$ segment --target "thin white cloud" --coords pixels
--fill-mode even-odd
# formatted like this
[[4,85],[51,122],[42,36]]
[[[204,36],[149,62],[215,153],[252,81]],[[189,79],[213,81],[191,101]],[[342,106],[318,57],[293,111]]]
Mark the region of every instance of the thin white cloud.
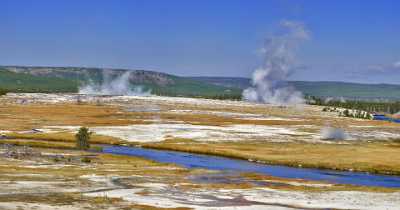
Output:
[[400,61],[396,61],[391,64],[375,64],[366,66],[366,69],[368,73],[391,73],[396,72],[400,70]]
[[400,61],[396,61],[398,62],[393,63],[393,67],[396,68],[400,68]]
[[375,72],[381,72],[385,71],[385,69],[384,65],[369,65],[365,68],[367,68],[367,70]]

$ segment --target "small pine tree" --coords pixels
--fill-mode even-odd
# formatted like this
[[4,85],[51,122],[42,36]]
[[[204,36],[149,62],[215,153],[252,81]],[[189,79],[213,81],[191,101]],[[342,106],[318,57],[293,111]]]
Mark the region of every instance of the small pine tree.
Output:
[[78,132],[75,136],[76,140],[76,145],[77,149],[84,150],[88,150],[90,147],[89,141],[91,136],[92,132],[89,132],[89,129],[85,127],[81,127]]

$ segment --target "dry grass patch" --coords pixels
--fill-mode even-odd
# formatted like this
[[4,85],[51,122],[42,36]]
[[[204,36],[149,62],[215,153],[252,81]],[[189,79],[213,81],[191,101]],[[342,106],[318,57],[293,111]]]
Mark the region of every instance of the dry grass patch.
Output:
[[88,203],[101,205],[102,204],[115,204],[122,201],[122,200],[118,198],[98,197],[86,197],[82,196],[78,193],[61,193],[41,194],[30,194],[24,193],[22,194],[16,194],[12,196],[8,196],[0,195],[0,202],[23,202],[38,203],[42,203],[60,206],[67,205],[73,205],[77,203]]
[[165,208],[157,207],[146,205],[142,205],[136,204],[138,205],[132,205],[130,206],[134,209],[143,210],[191,210],[192,208],[181,207],[173,208]]
[[34,147],[45,148],[64,149],[75,149],[76,147],[75,143],[60,142],[52,141],[29,139],[4,139],[0,141],[0,144],[9,144],[19,146],[25,146]]
[[400,175],[400,157],[398,148],[388,143],[369,143],[347,144],[326,144],[296,143],[243,142],[207,143],[194,143],[186,144],[159,142],[161,143],[153,143],[143,144],[144,147],[158,149],[172,150],[222,156],[247,160],[249,159],[262,161],[268,164],[283,165],[298,167],[343,170],[348,170],[387,174]]
[[[382,187],[362,186],[338,184],[334,184],[321,181],[314,181],[298,179],[297,180],[277,177],[254,173],[243,173],[242,176],[252,180],[262,181],[266,182],[268,187],[273,189],[294,191],[311,192],[336,191],[352,191],[373,192],[390,193],[395,192],[399,192],[400,190],[399,188],[386,188]],[[292,182],[298,183],[297,185],[293,185]],[[271,184],[268,185],[268,183],[273,183]]]
[[[25,139],[38,140],[49,141],[70,142],[74,142],[76,141],[74,133],[67,132],[47,133],[21,133],[11,132],[13,133],[8,133],[5,135],[9,138],[16,139]],[[119,145],[125,143],[125,142],[117,138],[113,137],[105,136],[103,135],[93,134],[90,139],[90,143],[97,144],[106,144]]]
[[[278,125],[276,126],[285,125],[301,125],[308,124],[308,121],[301,121],[279,120],[260,120],[242,119],[226,116],[221,116],[210,114],[192,114],[188,113],[184,114],[168,113],[162,113],[157,115],[160,119],[168,121],[182,121],[182,122],[194,125],[217,126],[224,126],[237,124],[264,125]],[[148,115],[152,115],[149,112]]]
[[[161,176],[166,179],[168,176],[170,181],[178,180],[191,173],[191,171],[187,169],[179,167],[173,164],[169,164],[161,163],[138,157],[118,155],[97,153],[83,151],[59,149],[39,148],[34,148],[34,150],[47,153],[60,154],[68,154],[68,157],[74,157],[93,156],[90,163],[76,163],[72,162],[67,164],[64,163],[52,162],[45,158],[41,161],[40,158],[35,158],[35,164],[31,162],[25,162],[23,159],[19,160],[0,158],[0,174],[7,174],[7,177],[11,177],[13,173],[17,175],[28,174],[37,174],[50,175],[54,177],[62,178],[75,179],[83,175],[94,174],[101,176],[102,175],[128,176],[137,175],[154,177]],[[44,164],[43,167],[32,167],[37,164]],[[20,179],[24,179],[29,178],[29,176],[21,176]],[[17,176],[12,180],[19,180]]]
[[0,105],[0,130],[8,130],[17,131],[26,130],[46,126],[95,126],[128,125],[140,123],[145,123],[140,120],[134,118],[134,113],[124,113],[119,107],[109,106],[99,106],[87,104],[88,105],[64,104],[53,104],[39,105],[35,104],[31,105]]

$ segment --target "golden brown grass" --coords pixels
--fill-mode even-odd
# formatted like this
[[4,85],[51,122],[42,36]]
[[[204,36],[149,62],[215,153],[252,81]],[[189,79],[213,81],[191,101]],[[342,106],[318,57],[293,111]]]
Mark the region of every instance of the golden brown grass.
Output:
[[[350,118],[335,118],[329,115],[325,116],[319,115],[321,107],[307,106],[303,109],[285,108],[269,106],[219,106],[214,106],[183,104],[175,104],[174,106],[163,104],[157,104],[162,110],[175,109],[206,111],[213,111],[243,113],[260,114],[271,116],[285,117],[302,119],[301,121],[285,120],[264,120],[238,119],[227,116],[223,116],[210,114],[188,113],[151,112],[129,112],[120,107],[110,105],[98,106],[94,104],[86,104],[80,105],[67,103],[65,104],[30,104],[26,105],[6,104],[0,104],[0,130],[8,130],[15,131],[28,130],[45,126],[117,126],[153,123],[147,120],[155,119],[175,121],[180,121],[191,124],[202,125],[212,125],[221,126],[235,124],[273,125],[278,126],[309,125],[325,126],[328,123],[333,126],[342,127],[357,125],[364,125],[385,127],[390,126],[397,126],[400,130],[400,125],[395,125],[392,123],[366,120],[361,121]],[[138,102],[139,104],[145,102]]]
[[130,206],[134,209],[143,210],[191,210],[192,208],[179,207],[175,208],[163,208],[157,207],[146,205],[142,205],[136,204],[138,205],[132,205]]
[[54,193],[50,196],[47,194],[42,195],[38,194],[39,195],[25,194],[17,194],[11,197],[12,196],[0,196],[0,202],[25,202],[44,203],[58,205],[65,205],[72,204],[75,202],[83,202],[86,200],[74,193]]
[[[41,149],[34,149],[47,153],[55,153],[68,154],[69,156],[94,155],[96,156],[90,164],[77,164],[71,163],[63,167],[51,167],[52,163],[45,162],[47,167],[31,167],[33,162],[21,160],[16,161],[0,158],[0,180],[5,181],[57,181],[64,180],[66,184],[74,186],[78,188],[92,186],[91,182],[85,179],[79,178],[83,175],[90,175],[94,174],[99,175],[110,176],[137,177],[138,175],[151,178],[149,181],[157,180],[166,183],[174,184],[182,180],[191,173],[190,171],[170,164],[159,163],[141,158],[135,157],[106,154],[100,154],[82,151],[66,150]],[[13,201],[20,202],[41,203],[55,205],[73,205],[76,203],[102,209],[108,205],[120,209],[139,209],[160,209],[164,209],[150,206],[132,205],[130,203],[122,202],[118,198],[98,197],[85,197],[78,193],[64,193],[51,193],[51,198],[46,200],[45,197],[50,195],[44,194],[25,193],[17,196],[12,194],[0,196],[0,201],[12,202]],[[131,180],[133,184],[144,181]],[[44,176],[32,176],[31,174],[42,175]],[[63,165],[58,163],[54,163],[58,166]],[[179,210],[184,208],[175,208]]]
[[[263,181],[269,183],[275,183],[278,185],[268,185],[269,189],[270,188],[281,190],[300,191],[322,192],[320,191],[353,191],[376,192],[389,192],[387,193],[395,192],[399,192],[400,190],[399,188],[389,188],[379,187],[361,186],[351,185],[335,184],[322,182],[322,184],[326,184],[326,186],[319,186],[320,182],[307,180],[303,180],[299,179],[295,180],[286,178],[275,177],[262,174],[252,173],[243,173],[242,176],[252,180]],[[292,181],[297,183],[300,185],[291,185]],[[314,187],[313,184],[318,184]]]
[[195,142],[184,144],[163,142],[161,143],[155,143],[143,144],[144,147],[158,149],[172,150],[213,155],[216,155],[247,160],[249,159],[262,161],[268,164],[286,165],[289,166],[328,169],[361,171],[386,174],[400,174],[400,163],[399,148],[390,143],[370,143],[348,144],[315,144],[300,142],[302,143],[280,143],[258,142],[237,142],[215,143],[195,143]]
[[26,146],[42,148],[65,149],[74,149],[76,148],[75,144],[71,143],[63,142],[47,141],[43,140],[17,139],[4,139],[0,141],[0,144],[10,144],[20,146]]
[[[175,165],[162,163],[157,162],[138,157],[118,155],[95,153],[90,152],[64,149],[38,148],[33,149],[46,153],[63,154],[68,154],[69,157],[86,155],[90,155],[94,156],[89,163],[85,163],[80,164],[76,163],[71,163],[64,167],[31,167],[33,162],[15,161],[8,159],[0,158],[0,174],[15,174],[20,175],[27,174],[27,176],[17,176],[13,177],[14,182],[19,179],[26,180],[29,174],[35,174],[52,175],[59,178],[74,180],[80,176],[89,174],[104,175],[116,175],[125,176],[140,175],[153,177],[156,179],[159,177],[166,178],[170,183],[182,179],[192,171],[182,168]],[[47,178],[44,175],[40,180]],[[44,163],[48,164],[47,159]],[[169,173],[165,173],[167,169]],[[55,179],[51,177],[47,179]],[[39,161],[36,158],[35,161]],[[54,164],[58,164],[56,161]],[[2,177],[6,178],[10,176]],[[82,165],[87,167],[82,167]]]
[[[68,132],[46,133],[21,133],[11,132],[13,133],[8,133],[5,135],[9,138],[16,139],[23,139],[40,140],[49,141],[68,142],[74,142],[76,141],[75,136],[75,134]],[[90,139],[90,143],[97,144],[106,144],[117,145],[121,144],[125,142],[117,138],[95,134],[93,134]]]
[[40,105],[36,104],[30,105],[18,105],[0,104],[0,130],[10,130],[14,131],[27,130],[44,126],[60,126],[64,125],[81,126],[98,126],[121,125],[130,125],[138,123],[146,123],[141,119],[136,119],[133,113],[122,113],[118,107],[110,106],[99,106],[87,104],[83,105],[69,104],[54,104]]
[[0,195],[0,202],[14,202],[29,203],[44,204],[51,205],[58,209],[59,208],[67,205],[89,210],[92,209],[113,209],[130,210],[134,209],[143,210],[190,210],[190,208],[162,208],[146,205],[133,204],[129,204],[125,202],[120,198],[100,197],[87,197],[83,196],[78,193],[60,193],[38,194],[34,194],[23,193],[19,194],[16,194],[12,196],[4,195]]
[[[347,128],[351,128],[355,125],[362,126],[376,126],[383,129],[389,127],[400,129],[400,125],[386,122],[365,120],[361,121],[349,118],[337,118],[331,113],[323,115],[318,111],[323,108],[312,106],[307,106],[303,109],[298,110],[291,108],[287,108],[255,105],[251,106],[219,106],[180,104],[157,104],[159,102],[150,102],[159,105],[162,110],[180,109],[185,110],[214,111],[259,114],[273,116],[304,119],[302,121],[280,120],[262,120],[240,119],[210,114],[154,112],[125,112],[121,107],[108,105],[100,106],[92,104],[38,104],[18,105],[0,104],[0,130],[20,131],[47,126],[119,126],[152,123],[148,119],[157,119],[171,121],[181,121],[190,124],[224,126],[234,124],[247,124],[277,126],[314,125],[317,127],[303,127],[302,131],[318,132],[319,126],[324,126],[328,123],[333,126]],[[330,169],[364,171],[380,173],[400,174],[400,157],[398,153],[400,146],[393,144],[378,143],[342,145],[335,144],[279,143],[254,142],[199,143],[190,139],[178,139],[167,136],[167,140],[161,143],[144,144],[145,147],[174,150],[223,156],[244,159],[260,160],[270,164]],[[59,169],[43,168],[28,169],[19,167],[15,167],[11,164],[8,168],[0,167],[0,172],[5,173],[10,172],[54,174],[75,178],[81,175],[93,173],[107,175],[113,170],[112,174],[125,175],[141,175],[171,178],[170,182],[175,182],[187,175],[196,172],[184,169],[176,169],[166,172],[163,167],[172,166],[138,158],[102,154],[92,162],[96,167],[92,169],[76,167]],[[6,134],[14,139],[0,140],[0,143],[10,143],[18,145],[28,145],[33,147],[67,149],[75,149],[74,134],[65,132],[51,133],[23,134],[14,132]],[[126,143],[118,139],[94,134],[91,143],[96,144],[117,144]],[[217,185],[207,186],[218,188],[245,188],[250,186]],[[314,190],[306,187],[296,187],[297,190]],[[136,103],[149,103],[141,101]]]
[[[33,148],[43,153],[66,154],[70,156],[95,155],[90,164],[69,163],[62,168],[62,164],[57,162],[53,163],[47,161],[42,162],[36,159],[17,160],[0,158],[0,180],[5,181],[42,181],[46,182],[61,181],[65,181],[65,185],[74,186],[78,189],[81,187],[87,187],[93,184],[87,180],[80,178],[83,175],[90,175],[92,174],[110,176],[134,176],[139,175],[152,177],[156,180],[166,179],[171,183],[178,182],[191,172],[173,165],[159,163],[141,158],[106,154],[101,154],[82,151],[70,150],[58,150],[42,148]],[[111,207],[118,209],[163,209],[150,206],[131,205],[130,203],[123,202],[118,198],[109,198],[105,196],[95,197],[86,197],[79,193],[52,192],[48,194],[44,193],[39,194],[35,193],[24,193],[18,194],[18,189],[8,194],[4,194],[0,196],[0,202],[25,202],[41,204],[47,204],[56,206],[69,205],[88,208],[86,209],[101,209]],[[45,167],[31,167],[37,164],[44,164]],[[56,167],[51,167],[54,163]],[[168,169],[168,173],[164,172]]]
[[308,124],[308,121],[294,121],[289,119],[287,120],[256,120],[241,118],[237,118],[204,113],[205,114],[193,113],[169,113],[165,112],[157,113],[147,113],[144,112],[140,113],[135,113],[136,117],[140,116],[144,119],[151,119],[155,117],[161,120],[170,121],[179,121],[184,122],[189,124],[200,125],[205,125],[220,126],[236,124],[243,124],[264,125],[301,125]]

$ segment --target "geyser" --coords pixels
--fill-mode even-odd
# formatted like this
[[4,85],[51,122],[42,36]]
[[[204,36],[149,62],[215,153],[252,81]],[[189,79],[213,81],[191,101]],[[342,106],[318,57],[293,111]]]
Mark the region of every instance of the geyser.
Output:
[[84,85],[84,86],[79,88],[79,93],[82,94],[110,95],[117,95],[138,96],[146,96],[151,95],[151,90],[144,91],[143,86],[135,86],[131,85],[130,80],[131,72],[127,71],[121,74],[117,74],[110,70],[102,70],[102,78],[103,78],[101,82],[97,84],[90,80],[89,80],[88,84]]
[[302,93],[296,90],[286,82],[287,79],[293,71],[294,67],[294,53],[299,44],[309,39],[309,33],[305,28],[303,24],[299,22],[287,21],[282,21],[280,25],[282,28],[282,33],[268,37],[265,42],[264,46],[262,50],[265,56],[263,65],[254,71],[252,78],[252,87],[249,88],[243,91],[243,98],[248,101],[274,104],[279,105],[295,105],[304,103],[304,101]]
[[321,139],[324,140],[345,140],[349,139],[349,136],[343,129],[330,127],[324,127],[321,131]]

